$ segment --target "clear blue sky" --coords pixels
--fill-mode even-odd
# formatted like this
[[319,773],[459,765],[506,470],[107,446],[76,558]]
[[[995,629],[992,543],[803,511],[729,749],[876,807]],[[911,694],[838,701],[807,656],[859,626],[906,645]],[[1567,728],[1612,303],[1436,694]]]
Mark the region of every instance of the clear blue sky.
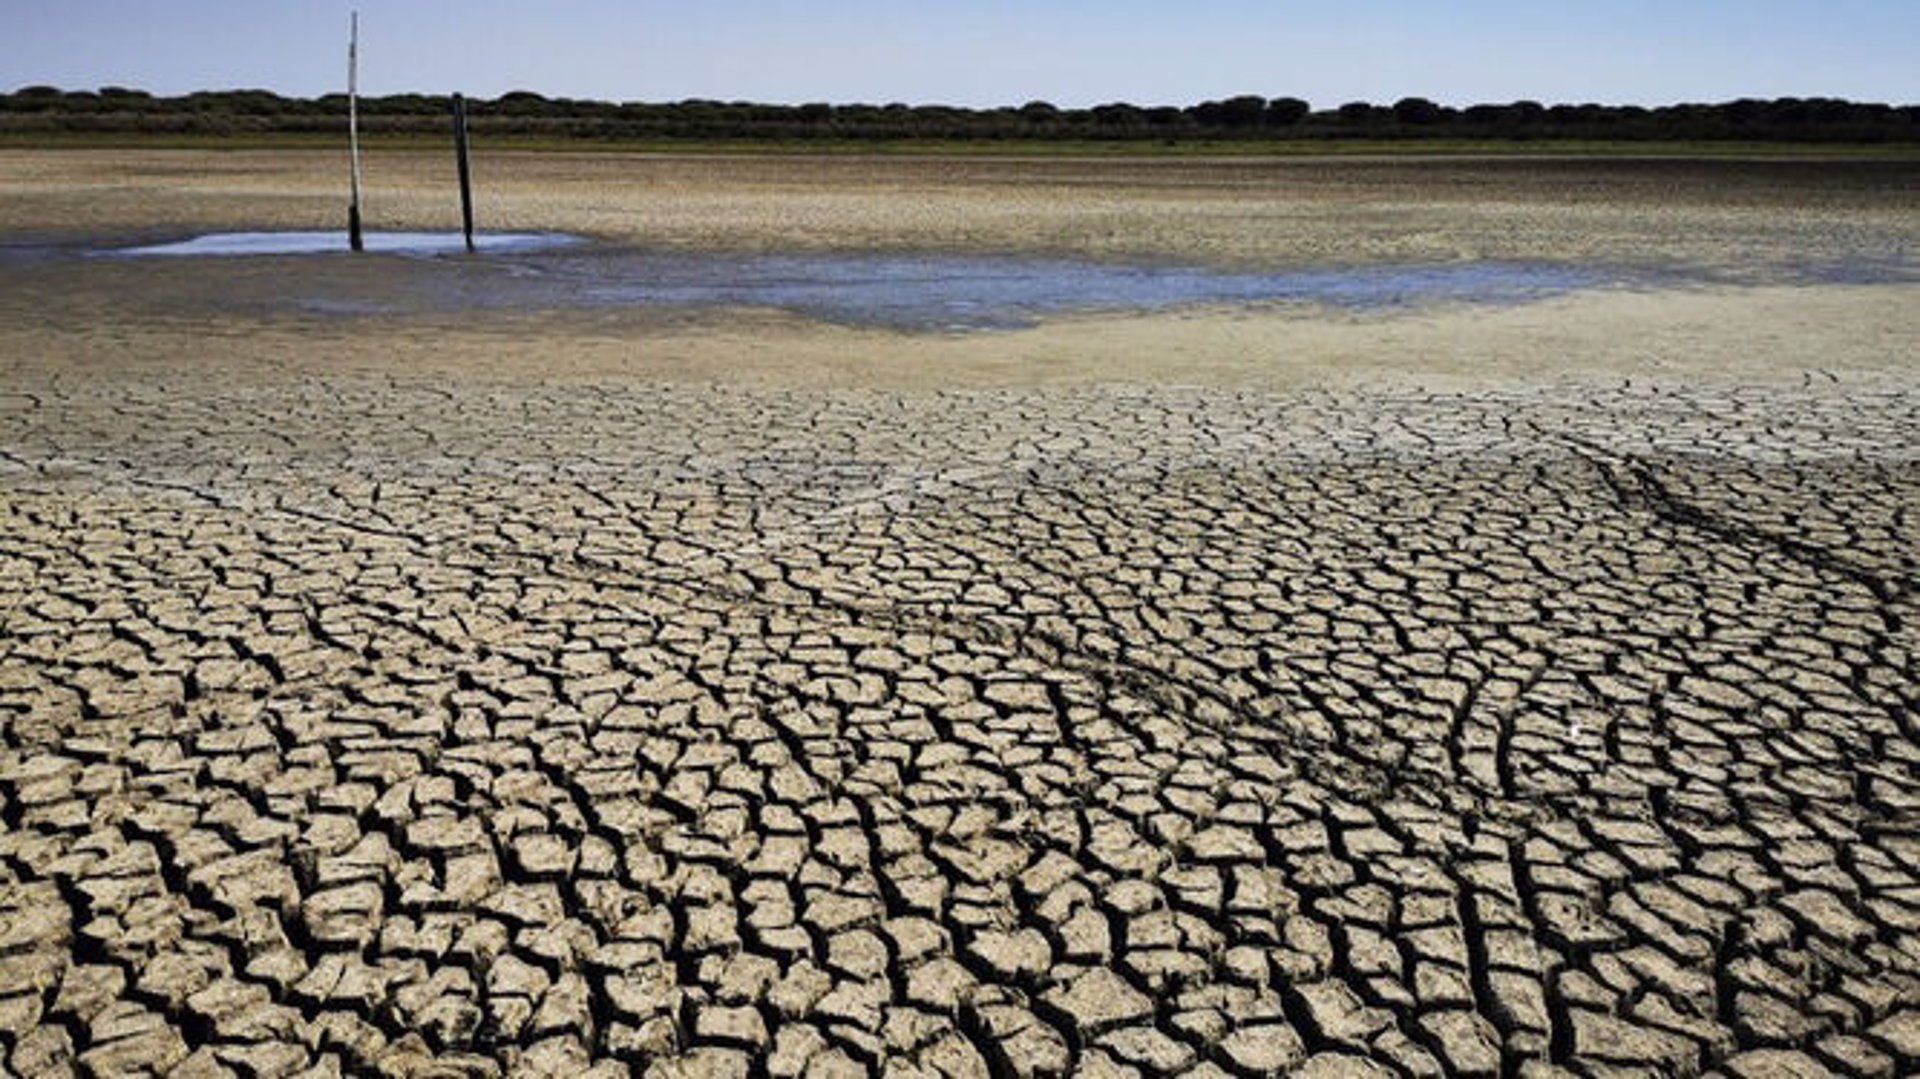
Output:
[[365,93],[462,91],[482,97],[527,88],[552,96],[658,101],[697,97],[783,102],[1017,104],[1038,98],[1076,107],[1110,101],[1173,105],[1242,93],[1303,96],[1319,106],[1417,95],[1454,105],[1519,99],[1651,104],[1783,96],[1832,96],[1906,104],[1920,102],[1920,0],[1325,0],[1317,3],[1247,0],[552,0],[358,0],[0,0],[0,89],[45,83],[76,90],[118,84],[162,93],[258,86],[303,97],[341,88],[347,11],[361,10]]

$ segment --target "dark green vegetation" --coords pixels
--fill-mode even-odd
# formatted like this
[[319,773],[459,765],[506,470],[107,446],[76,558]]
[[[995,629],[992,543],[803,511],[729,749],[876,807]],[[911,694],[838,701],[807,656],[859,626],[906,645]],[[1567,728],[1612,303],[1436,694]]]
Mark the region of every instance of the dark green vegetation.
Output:
[[[798,144],[810,147],[912,143],[1170,144],[1214,147],[1285,142],[1317,147],[1345,142],[1407,141],[1434,147],[1491,143],[1788,143],[1857,144],[1920,143],[1920,107],[1795,98],[1662,106],[1544,105],[1531,101],[1452,108],[1414,97],[1384,107],[1359,101],[1317,111],[1300,98],[1237,97],[1185,107],[1144,107],[1121,103],[1071,110],[1036,101],[1016,108],[971,109],[943,106],[805,104],[796,106],[695,100],[672,103],[621,103],[551,98],[519,90],[492,100],[469,100],[472,127],[478,134],[558,142],[577,141]],[[0,137],[160,137],[181,138],[322,135],[338,131],[347,110],[344,95],[289,99],[265,90],[236,90],[161,97],[115,86],[87,92],[30,86],[0,97]],[[450,104],[446,96],[407,94],[361,99],[362,129],[371,136],[440,136]]]

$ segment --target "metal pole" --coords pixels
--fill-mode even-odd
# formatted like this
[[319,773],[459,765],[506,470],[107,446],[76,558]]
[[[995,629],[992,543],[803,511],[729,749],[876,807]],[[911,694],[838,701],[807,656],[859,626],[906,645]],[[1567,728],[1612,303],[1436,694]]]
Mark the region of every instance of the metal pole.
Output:
[[351,14],[348,74],[350,164],[350,201],[348,219],[350,249],[358,253],[364,249],[362,231],[361,208],[361,169],[357,123],[357,10]]
[[475,252],[473,213],[470,180],[470,169],[468,135],[464,98],[460,93],[453,93],[451,101],[465,244],[468,253]]

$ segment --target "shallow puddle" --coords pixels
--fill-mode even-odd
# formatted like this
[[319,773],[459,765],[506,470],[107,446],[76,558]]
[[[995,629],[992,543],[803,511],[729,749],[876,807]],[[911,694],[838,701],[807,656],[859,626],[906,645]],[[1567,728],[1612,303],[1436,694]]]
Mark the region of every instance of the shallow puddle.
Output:
[[514,262],[504,290],[590,304],[745,305],[785,309],[828,321],[921,330],[1021,327],[1049,315],[1097,311],[1158,310],[1188,305],[1305,302],[1358,308],[1440,301],[1511,303],[1614,282],[1618,274],[1550,264],[1495,263],[1249,272],[1171,265],[1130,265],[1059,259],[905,254],[718,255],[598,250],[565,252]]
[[[338,229],[323,231],[268,231],[207,234],[175,242],[113,249],[102,253],[124,257],[228,257],[352,253],[346,235]],[[463,234],[448,232],[398,231],[364,233],[363,249],[371,254],[440,255],[466,253]],[[484,233],[475,235],[475,248],[482,253],[511,253],[569,246],[582,242],[578,237],[554,233]]]
[[[478,236],[478,253],[468,254],[457,232],[374,232],[365,237],[373,265],[361,273],[338,230],[323,232],[248,232],[205,235],[175,242],[90,250],[86,254],[119,262],[182,258],[194,260],[215,291],[242,306],[338,315],[487,308],[524,309],[626,306],[775,308],[834,323],[923,331],[1020,328],[1054,315],[1084,312],[1151,311],[1194,305],[1300,303],[1347,309],[1375,309],[1439,303],[1517,304],[1586,289],[1708,283],[1712,279],[1675,270],[1537,261],[1482,261],[1254,270],[1017,256],[917,253],[708,253],[623,247],[558,233],[491,233]],[[1911,268],[1876,265],[1840,273],[1803,267],[1793,275],[1800,280],[1913,280]]]

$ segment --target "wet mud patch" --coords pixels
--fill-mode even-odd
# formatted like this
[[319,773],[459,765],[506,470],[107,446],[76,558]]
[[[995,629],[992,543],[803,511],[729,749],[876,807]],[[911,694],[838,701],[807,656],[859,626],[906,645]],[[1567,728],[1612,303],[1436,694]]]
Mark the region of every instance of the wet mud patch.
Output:
[[[1055,316],[1227,305],[1308,304],[1347,310],[1393,309],[1440,303],[1514,305],[1588,289],[1670,284],[1671,273],[1643,268],[1509,260],[1252,269],[1008,255],[870,252],[693,252],[608,245],[554,232],[482,235],[477,253],[466,253],[456,233],[373,233],[368,236],[369,257],[352,258],[338,232],[243,232],[204,235],[172,242],[91,249],[87,263],[114,263],[125,273],[168,262],[169,288],[189,299],[196,289],[223,308],[324,315],[569,308],[774,309],[830,323],[918,332],[1019,329]],[[17,249],[10,264],[71,262],[49,247],[37,258]],[[179,280],[176,259],[194,268]]]
[[1582,292],[1788,285],[1862,285],[1920,282],[1920,263],[1903,256],[1766,260],[1745,267],[1543,259],[1478,259],[1252,266],[943,251],[712,251],[623,245],[560,232],[482,233],[471,253],[458,232],[369,232],[366,254],[353,255],[340,231],[249,231],[134,242],[24,240],[0,245],[0,275],[10,289],[32,291],[56,303],[63,297],[96,295],[175,317],[221,316],[338,318],[475,313],[647,311],[675,318],[756,309],[837,325],[927,334],[1022,329],[1059,317],[1283,305],[1346,313],[1389,313],[1443,306],[1509,307]]

